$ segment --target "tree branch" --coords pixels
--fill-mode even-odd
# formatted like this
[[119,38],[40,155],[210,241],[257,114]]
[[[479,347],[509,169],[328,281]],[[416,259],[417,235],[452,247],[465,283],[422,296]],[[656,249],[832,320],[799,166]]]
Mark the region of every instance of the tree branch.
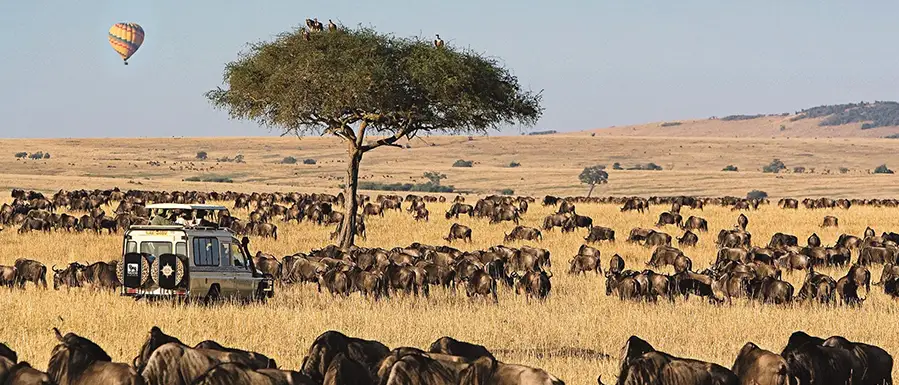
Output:
[[413,126],[413,122],[412,119],[407,119],[404,127],[393,135],[376,141],[375,142],[359,147],[364,152],[369,151],[381,146],[391,146],[401,148],[403,147],[394,143],[402,138],[410,135],[417,131],[417,127]]

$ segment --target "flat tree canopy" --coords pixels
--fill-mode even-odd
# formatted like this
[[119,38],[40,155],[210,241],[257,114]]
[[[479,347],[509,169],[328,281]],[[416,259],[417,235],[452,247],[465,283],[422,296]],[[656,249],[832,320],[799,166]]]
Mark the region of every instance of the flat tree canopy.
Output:
[[608,173],[604,170],[605,166],[598,165],[596,166],[585,167],[582,172],[579,176],[579,180],[583,183],[590,185],[590,189],[587,196],[590,197],[594,188],[596,184],[602,184],[608,182]]
[[410,139],[421,133],[481,133],[508,124],[534,125],[542,114],[541,93],[523,89],[516,78],[495,59],[470,50],[448,46],[438,47],[420,38],[401,38],[364,27],[352,29],[341,27],[335,32],[309,32],[299,29],[282,34],[272,41],[253,44],[234,61],[227,64],[224,71],[224,87],[209,91],[206,95],[213,105],[229,112],[231,118],[255,121],[264,126],[281,130],[283,134],[310,135],[333,135],[345,140],[349,160],[344,194],[346,210],[339,240],[341,248],[353,246],[358,199],[356,195],[359,167],[364,153],[382,146],[401,147],[395,143],[402,138]]

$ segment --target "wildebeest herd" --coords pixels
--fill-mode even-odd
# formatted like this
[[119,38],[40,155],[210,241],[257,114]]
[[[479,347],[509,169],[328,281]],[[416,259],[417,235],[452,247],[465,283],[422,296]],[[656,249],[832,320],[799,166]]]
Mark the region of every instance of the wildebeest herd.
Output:
[[[777,232],[765,246],[753,245],[747,214],[740,212],[733,229],[721,229],[717,238],[718,253],[712,266],[694,270],[692,260],[679,248],[672,246],[673,237],[662,230],[667,226],[676,226],[684,232],[677,240],[680,248],[697,246],[699,232],[709,232],[708,221],[699,216],[681,217],[682,206],[701,211],[705,205],[723,205],[738,211],[750,211],[769,203],[764,199],[669,197],[638,198],[634,197],[544,197],[541,204],[558,208],[545,218],[541,229],[517,224],[534,197],[487,196],[470,206],[460,194],[452,202],[444,216],[448,219],[462,215],[488,219],[490,223],[512,222],[517,225],[503,237],[503,242],[542,241],[544,232],[586,230],[585,242],[568,262],[570,275],[593,271],[606,275],[605,293],[622,299],[656,301],[660,297],[672,301],[677,297],[702,296],[715,303],[730,302],[735,298],[752,298],[766,303],[785,304],[797,299],[828,304],[860,305],[864,300],[859,291],[869,292],[872,284],[870,266],[883,265],[878,284],[890,296],[899,297],[899,234],[887,231],[878,236],[870,227],[860,237],[843,233],[834,246],[824,247],[816,233],[808,238],[806,246],[800,247],[796,236]],[[406,247],[338,249],[336,245],[280,258],[258,251],[253,261],[257,269],[283,284],[316,283],[319,290],[345,296],[355,292],[377,299],[397,292],[427,296],[431,286],[442,286],[454,292],[460,285],[469,297],[482,296],[497,301],[497,287],[514,288],[515,292],[542,299],[551,292],[550,250],[530,246],[512,247],[501,244],[481,250],[464,251],[448,245],[428,245],[415,242]],[[0,206],[0,223],[19,227],[20,233],[36,230],[116,232],[131,225],[149,223],[148,203],[205,203],[209,201],[232,201],[234,208],[249,211],[245,220],[224,212],[217,224],[239,234],[278,238],[275,220],[341,225],[344,216],[332,206],[344,204],[344,195],[287,193],[124,191],[116,190],[59,191],[49,198],[36,191],[12,190],[13,202]],[[593,218],[577,213],[576,203],[619,203],[622,211],[644,212],[652,205],[670,205],[670,209],[660,214],[655,228],[633,228],[625,241],[654,248],[646,269],[626,269],[624,260],[618,253],[609,258],[607,271],[603,272],[600,251],[590,244],[615,241],[615,230],[596,224]],[[62,268],[52,267],[54,288],[84,286],[113,289],[120,286],[116,274],[117,257],[108,262],[72,263]],[[359,196],[361,210],[355,224],[364,237],[366,216],[382,216],[387,209],[401,211],[404,203],[415,220],[428,220],[427,202],[447,201],[445,197],[406,195]],[[47,269],[41,262],[22,258],[12,266],[0,266],[0,284],[23,287],[27,281],[46,288]],[[855,206],[896,207],[896,200],[855,200],[803,199],[805,208],[848,208]],[[445,241],[472,241],[472,229],[454,222]],[[781,278],[784,272],[805,271],[806,277],[799,291]],[[849,266],[843,277],[831,277],[815,269],[821,266]],[[798,209],[800,201],[783,198],[777,205],[784,209]],[[838,217],[826,215],[821,227],[839,226]],[[664,274],[648,268],[673,266],[674,274]],[[115,217],[107,217],[104,207],[116,202]],[[851,263],[853,251],[859,256]],[[68,213],[57,213],[63,207]]]
[[[307,351],[298,370],[279,368],[275,360],[265,354],[224,346],[210,339],[191,346],[153,326],[131,364],[116,362],[98,345],[86,337],[53,329],[58,344],[53,348],[46,372],[38,371],[26,361],[19,361],[16,351],[0,342],[0,383],[11,385],[141,384],[154,385],[526,385],[564,385],[563,381],[542,369],[499,361],[486,347],[445,336],[437,339],[427,350],[406,346],[391,348],[378,341],[351,337],[337,331],[327,331],[317,337]],[[673,356],[658,350],[639,337],[631,336],[620,351],[616,385],[664,384],[669,385],[821,385],[829,384],[892,385],[893,357],[882,348],[836,336],[824,339],[799,331],[792,334],[780,354],[765,350],[748,341],[739,352],[730,369],[717,364]],[[602,385],[602,376],[597,376],[597,382]]]

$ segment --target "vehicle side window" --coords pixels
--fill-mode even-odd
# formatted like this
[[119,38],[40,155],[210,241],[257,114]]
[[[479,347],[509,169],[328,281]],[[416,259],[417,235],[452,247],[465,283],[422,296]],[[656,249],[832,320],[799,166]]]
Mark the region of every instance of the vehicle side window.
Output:
[[221,244],[222,256],[223,262],[224,260],[223,266],[232,266],[231,245],[231,243],[230,243],[225,242]]
[[197,266],[220,266],[220,249],[218,239],[214,238],[208,238],[198,237],[193,239],[193,252],[194,264]]
[[233,264],[235,266],[247,268],[246,259],[238,244],[235,243],[231,243],[231,252]]
[[126,244],[126,248],[125,253],[136,253],[137,251],[137,242],[133,241],[128,241]]
[[185,242],[179,242],[175,244],[175,254],[178,255],[187,256],[187,247]]

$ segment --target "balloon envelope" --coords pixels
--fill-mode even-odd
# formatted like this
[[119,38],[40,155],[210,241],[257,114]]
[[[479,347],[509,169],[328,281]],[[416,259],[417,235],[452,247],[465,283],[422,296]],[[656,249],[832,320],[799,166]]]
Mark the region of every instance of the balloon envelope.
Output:
[[144,32],[141,26],[135,23],[117,23],[110,28],[108,35],[109,41],[113,48],[122,58],[127,64],[127,60],[134,54],[141,45],[144,39]]

